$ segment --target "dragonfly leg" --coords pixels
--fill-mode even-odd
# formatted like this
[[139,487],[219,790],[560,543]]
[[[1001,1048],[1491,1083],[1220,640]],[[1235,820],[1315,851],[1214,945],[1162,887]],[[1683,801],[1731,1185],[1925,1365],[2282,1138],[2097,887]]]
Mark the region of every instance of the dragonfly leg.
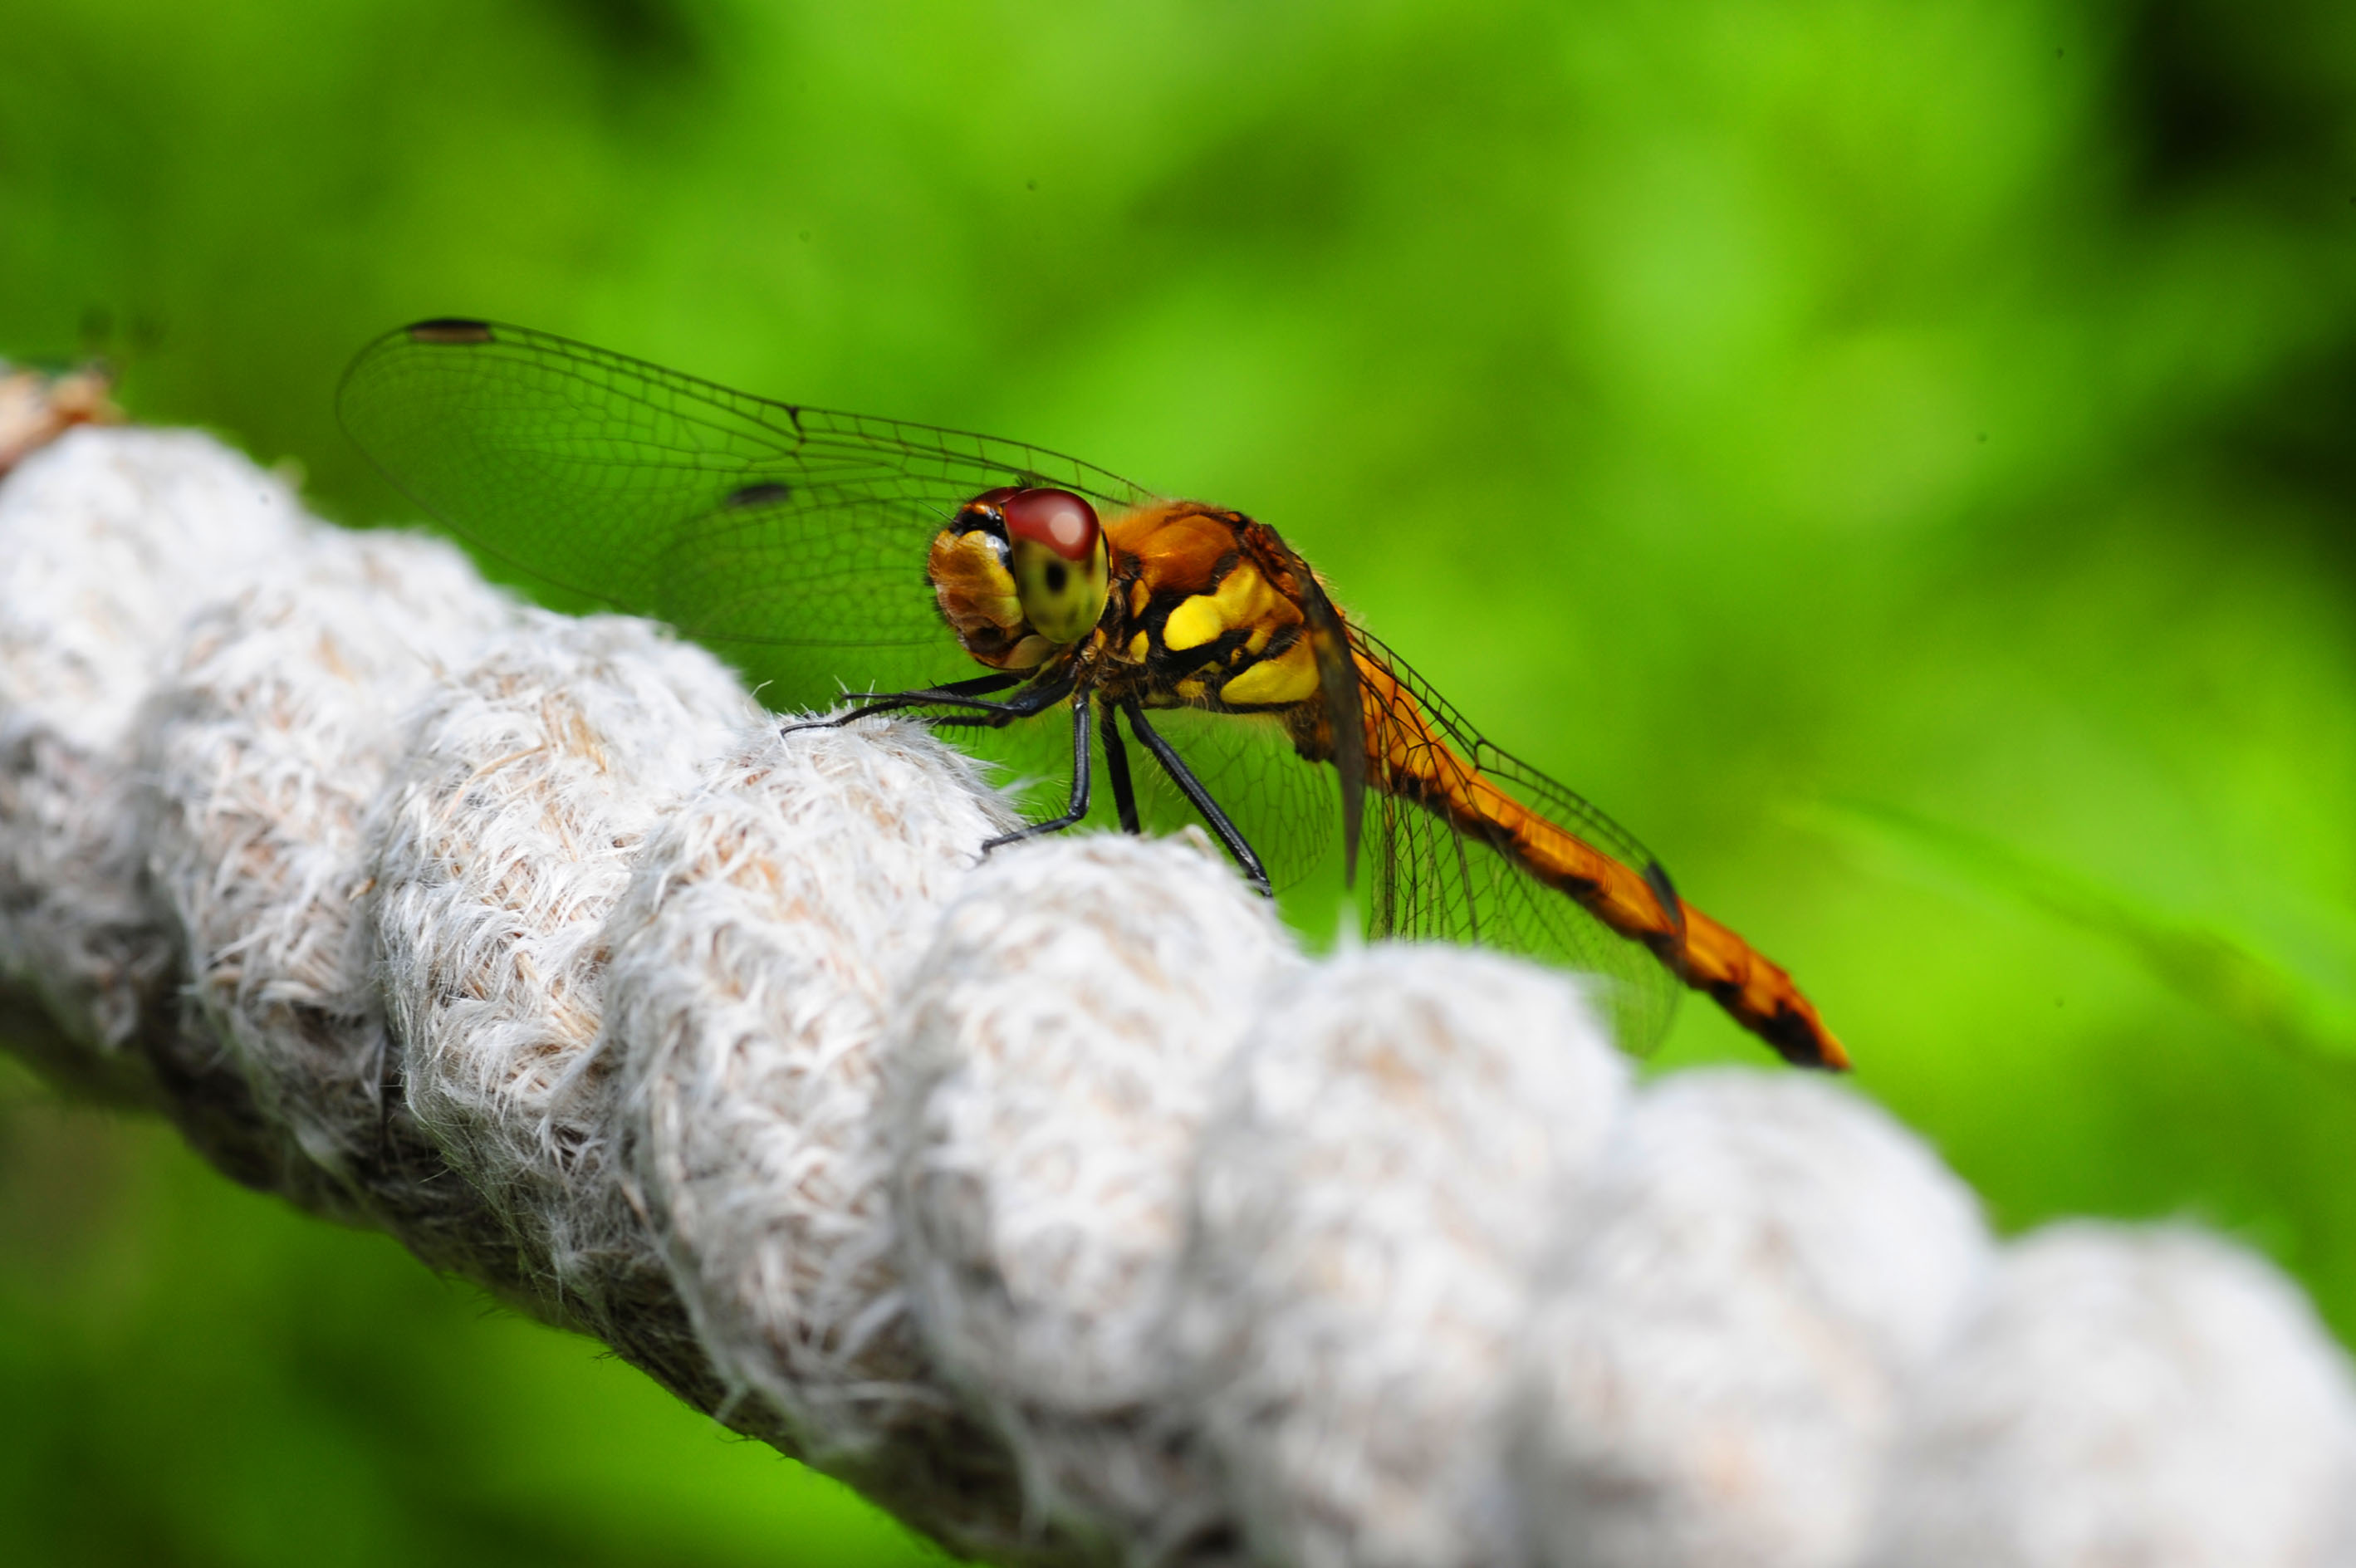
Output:
[[1273,897],[1270,882],[1262,864],[1247,841],[1165,739],[1147,722],[1141,705],[1133,700],[1122,705],[1140,740],[1147,746],[1258,891],[1265,896]]
[[1004,703],[969,697],[959,699],[958,705],[969,710],[976,722],[1001,728],[1016,720],[1036,716],[1067,696],[1075,696],[1076,707],[1084,700],[1075,694],[1073,680],[1067,675],[1033,683]]
[[1016,717],[1030,717],[1062,698],[1068,687],[1054,682],[1033,688],[1003,703],[986,700],[982,694],[1015,684],[1023,676],[1001,672],[972,679],[884,695],[830,719],[802,721],[782,726],[781,734],[824,727],[841,727],[862,718],[923,706],[953,706],[975,711],[985,716],[963,723],[1002,723]]
[[[980,727],[1003,728],[1019,719],[1033,717],[1071,693],[1073,685],[1066,680],[1028,689],[1008,703],[991,703],[968,698],[962,704],[972,711],[952,714],[929,716],[924,721],[931,727]],[[921,693],[909,693],[919,700],[915,705],[921,705],[931,700]]]
[[1091,709],[1088,691],[1082,689],[1073,693],[1074,775],[1068,809],[1063,815],[1044,822],[1029,823],[1014,832],[984,842],[983,854],[1010,843],[1066,830],[1086,818],[1089,805],[1091,762],[1090,753]]
[[1118,706],[1108,706],[1103,715],[1100,742],[1104,756],[1107,777],[1115,800],[1121,830],[1133,834],[1141,832],[1132,785],[1126,748],[1119,731]]

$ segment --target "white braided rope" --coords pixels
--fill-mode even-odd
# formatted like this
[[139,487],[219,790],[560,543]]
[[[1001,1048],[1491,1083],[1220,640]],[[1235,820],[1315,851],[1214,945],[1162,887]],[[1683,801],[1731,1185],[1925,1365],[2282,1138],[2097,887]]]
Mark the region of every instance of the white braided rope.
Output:
[[225,1170],[326,1215],[380,1227],[529,1312],[601,1336],[689,1400],[838,1474],[953,1546],[1001,1561],[1939,1568],[2356,1565],[2356,1400],[2344,1362],[2296,1290],[2258,1260],[2194,1233],[2074,1225],[1995,1247],[1970,1197],[1916,1140],[1847,1090],[1777,1071],[1695,1073],[1636,1090],[1567,976],[1482,952],[1391,945],[1312,962],[1203,843],[1092,837],[973,854],[1011,817],[959,753],[901,722],[782,736],[716,661],[640,622],[519,608],[435,542],[314,524],[276,481],[198,435],[82,430],[0,483],[0,958],[10,1042],[80,1091],[164,1107]]

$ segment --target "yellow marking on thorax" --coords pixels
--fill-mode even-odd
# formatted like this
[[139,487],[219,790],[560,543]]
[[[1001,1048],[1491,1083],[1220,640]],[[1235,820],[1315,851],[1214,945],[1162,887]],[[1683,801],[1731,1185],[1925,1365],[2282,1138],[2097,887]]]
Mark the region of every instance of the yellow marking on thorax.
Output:
[[1241,562],[1233,567],[1213,593],[1189,597],[1172,610],[1164,625],[1163,642],[1172,650],[1184,650],[1214,641],[1232,628],[1249,624],[1265,612],[1267,601],[1275,596],[1255,566]]
[[[1223,661],[1233,676],[1217,688],[1220,701],[1237,706],[1284,706],[1315,696],[1319,679],[1312,649],[1303,640],[1273,658],[1262,657],[1277,637],[1305,623],[1301,607],[1263,570],[1254,533],[1233,517],[1184,502],[1128,514],[1107,524],[1108,538],[1136,567],[1130,597],[1132,616],[1143,616],[1153,596],[1195,589],[1171,609],[1162,625],[1161,644],[1170,653],[1205,648],[1231,634],[1241,633],[1241,647]],[[1185,702],[1203,702],[1225,672],[1207,668],[1173,687],[1173,694]],[[1130,656],[1141,663],[1148,649],[1132,640]],[[1211,576],[1223,560],[1231,564],[1214,585]],[[1258,660],[1239,669],[1235,667],[1248,658]]]
[[1284,704],[1305,701],[1319,690],[1319,675],[1312,648],[1307,639],[1301,639],[1280,655],[1256,661],[1225,684],[1218,694],[1223,702],[1235,705]]

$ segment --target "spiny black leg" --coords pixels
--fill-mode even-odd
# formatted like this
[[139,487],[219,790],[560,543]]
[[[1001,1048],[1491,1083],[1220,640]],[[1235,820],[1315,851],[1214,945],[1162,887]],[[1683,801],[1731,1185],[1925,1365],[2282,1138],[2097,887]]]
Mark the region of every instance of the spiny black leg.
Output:
[[1120,828],[1133,835],[1141,832],[1125,746],[1119,732],[1118,707],[1108,707],[1104,714],[1100,739],[1105,757],[1106,769],[1116,804]]
[[841,727],[859,719],[922,706],[954,706],[997,716],[999,722],[1033,715],[1061,700],[1069,689],[1067,682],[1056,682],[1033,686],[1005,703],[987,701],[977,693],[1000,689],[1013,684],[1023,677],[1001,673],[882,696],[827,720],[809,720],[782,726],[780,734],[823,727]]
[[1169,744],[1146,720],[1141,705],[1133,700],[1122,705],[1136,734],[1168,773],[1246,875],[1263,895],[1272,897],[1272,888],[1267,874],[1256,853]]
[[1018,683],[1022,676],[1001,671],[927,688],[881,696],[829,720],[810,720],[782,726],[781,735],[818,727],[839,727],[861,718],[893,712],[930,702],[957,704]]
[[1084,689],[1073,693],[1074,774],[1068,810],[1061,817],[1029,824],[1014,832],[985,842],[981,849],[985,854],[999,846],[1068,829],[1087,816],[1090,791],[1091,757],[1090,754],[1091,710],[1088,692]]
[[1022,673],[999,671],[960,681],[940,683],[930,689],[962,696],[980,696],[1019,683],[1024,677]]
[[959,727],[1005,728],[1018,718],[1036,716],[1031,710],[1000,707],[987,712],[926,715],[923,721],[929,728]]
[[1067,680],[1050,686],[1033,688],[1008,703],[972,704],[985,711],[926,716],[924,722],[931,728],[956,727],[1005,728],[1017,719],[1032,717],[1070,693],[1071,684]]
[[[960,698],[956,705],[977,712],[994,726],[1002,726],[1015,720],[1036,716],[1074,693],[1073,682],[1067,674],[1051,681],[1036,682],[1025,688],[1010,700],[1001,703],[977,698]],[[923,705],[920,693],[917,705]]]

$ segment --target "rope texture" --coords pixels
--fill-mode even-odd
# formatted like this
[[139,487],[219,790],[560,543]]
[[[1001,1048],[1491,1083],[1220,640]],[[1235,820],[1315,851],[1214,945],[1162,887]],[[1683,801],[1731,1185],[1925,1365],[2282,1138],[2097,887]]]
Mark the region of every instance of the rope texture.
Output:
[[1850,1090],[1775,1071],[1703,1071],[1634,1088],[1569,976],[1474,950],[1385,945],[1311,961],[1203,842],[1081,836],[975,855],[1012,817],[964,757],[907,722],[782,735],[720,663],[643,621],[519,607],[436,541],[315,523],[278,478],[193,434],[90,428],[63,435],[0,485],[0,1028],[36,1065],[79,1094],[162,1110],[226,1173],[332,1219],[379,1228],[526,1313],[595,1336],[721,1421],[839,1475],[955,1550],[1001,1562],[1798,1568],[2286,1568],[2356,1563],[2356,1397],[2345,1361],[2297,1290],[2258,1259],[2190,1230],[2071,1224],[1997,1246],[1968,1192],[1917,1140]]

